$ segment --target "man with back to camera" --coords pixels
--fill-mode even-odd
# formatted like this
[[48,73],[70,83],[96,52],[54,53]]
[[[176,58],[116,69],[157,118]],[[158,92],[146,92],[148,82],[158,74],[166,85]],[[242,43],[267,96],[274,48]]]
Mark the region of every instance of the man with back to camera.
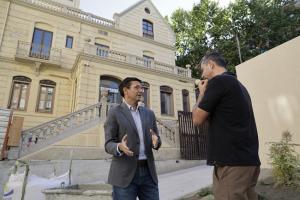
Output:
[[212,52],[205,55],[202,59],[199,65],[204,79],[199,82],[198,87],[200,91],[197,101],[193,109],[193,121],[195,125],[202,124],[207,118],[209,122],[208,141],[208,147],[207,164],[214,166],[213,181],[213,192],[216,200],[257,200],[258,197],[255,191],[255,187],[260,171],[260,160],[258,154],[258,137],[254,115],[251,100],[246,88],[237,80],[236,75],[227,71],[226,66],[226,62],[222,55],[216,52]]
[[143,93],[143,89],[140,80],[134,77],[127,77],[119,84],[119,91],[123,99],[123,103],[111,109],[108,114],[104,127],[105,135],[105,148],[106,152],[113,155],[108,178],[108,183],[113,186],[113,200],[136,200],[136,196],[141,200],[159,200],[158,182],[152,149],[158,150],[162,144],[159,136],[154,112],[142,106],[138,105]]

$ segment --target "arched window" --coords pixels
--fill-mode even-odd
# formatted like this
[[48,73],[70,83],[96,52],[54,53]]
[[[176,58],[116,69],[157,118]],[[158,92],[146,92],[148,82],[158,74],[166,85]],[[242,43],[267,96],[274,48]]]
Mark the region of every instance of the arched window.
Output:
[[113,103],[121,103],[122,99],[118,89],[119,85],[122,82],[118,79],[110,76],[100,76],[100,93],[99,102],[101,98],[101,93],[106,92],[108,92],[108,102]]
[[166,86],[162,86],[160,87],[160,91],[161,109],[161,114],[166,115],[172,115],[174,114],[173,107],[173,89],[170,87]]
[[190,108],[189,97],[189,91],[185,89],[183,89],[182,92],[183,107],[183,111],[186,112],[190,112]]
[[149,109],[149,87],[150,87],[149,83],[145,82],[142,82],[143,90],[144,88],[143,98],[143,102],[146,108],[147,106]]
[[9,104],[8,108],[16,110],[26,111],[27,105],[29,95],[29,91],[31,80],[30,78],[23,76],[14,76],[13,79],[11,93],[10,97]]
[[48,80],[41,80],[39,86],[38,102],[36,110],[38,112],[48,113],[52,113],[53,112],[54,102],[55,90],[56,84],[54,81]]
[[148,20],[144,19],[143,20],[143,37],[150,38],[150,39],[154,39],[153,23]]

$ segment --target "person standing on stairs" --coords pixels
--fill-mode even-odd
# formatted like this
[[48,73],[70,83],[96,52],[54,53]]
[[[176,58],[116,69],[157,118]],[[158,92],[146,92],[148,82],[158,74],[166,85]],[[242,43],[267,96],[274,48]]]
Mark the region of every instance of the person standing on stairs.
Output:
[[158,181],[152,149],[158,150],[161,145],[161,140],[158,131],[154,112],[144,107],[138,105],[143,93],[143,88],[139,79],[134,77],[127,77],[119,84],[119,90],[124,102],[110,109],[104,126],[105,136],[105,149],[107,153],[113,155],[107,182],[113,186],[113,200],[136,200],[137,196],[141,200],[159,200]]

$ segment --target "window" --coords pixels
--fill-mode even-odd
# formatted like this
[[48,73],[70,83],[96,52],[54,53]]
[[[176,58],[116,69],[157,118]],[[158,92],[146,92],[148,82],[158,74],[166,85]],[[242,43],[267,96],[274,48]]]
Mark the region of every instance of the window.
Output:
[[50,80],[41,80],[40,82],[40,86],[38,98],[37,112],[51,113],[53,112],[54,100],[55,91],[56,83]]
[[189,91],[185,89],[183,90],[182,91],[183,106],[183,111],[186,112],[190,112],[189,96]]
[[150,68],[151,68],[151,66],[154,61],[154,57],[150,57],[150,56],[143,55],[144,66]]
[[31,79],[24,76],[15,76],[14,78],[13,76],[12,90],[9,102],[9,104],[8,108],[16,110],[24,111],[26,110],[29,94],[29,88],[31,81]]
[[72,49],[73,45],[73,37],[72,36],[68,36],[67,34],[65,47],[68,48]]
[[143,37],[146,37],[152,39],[154,38],[153,25],[153,23],[147,20],[143,19]]
[[167,86],[161,86],[160,89],[161,108],[161,114],[168,115],[173,115],[173,89]]
[[48,60],[50,57],[50,52],[52,43],[52,39],[53,33],[51,32],[36,28],[35,27],[34,31],[32,43],[29,57],[36,57],[34,58],[44,59]]
[[147,106],[149,109],[149,87],[150,87],[149,83],[145,82],[142,82],[143,90],[144,88],[143,97],[143,102],[146,108]]
[[100,93],[99,100],[100,102],[101,94],[102,92],[107,91],[108,91],[108,102],[113,103],[121,103],[121,101],[122,99],[118,89],[121,82],[120,80],[113,77],[107,76],[101,76],[100,79]]
[[147,14],[150,14],[150,9],[146,7],[144,10]]
[[109,46],[97,43],[95,43],[96,47],[96,55],[100,56],[101,57],[108,57],[109,50]]

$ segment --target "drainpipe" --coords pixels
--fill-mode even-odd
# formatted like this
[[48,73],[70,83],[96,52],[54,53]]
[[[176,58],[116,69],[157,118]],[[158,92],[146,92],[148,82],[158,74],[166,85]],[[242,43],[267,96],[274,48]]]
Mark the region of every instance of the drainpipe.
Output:
[[7,21],[10,9],[11,4],[10,0],[7,8],[5,19],[4,21],[4,25],[0,36],[0,52],[1,50],[3,39],[4,33],[7,23]]

